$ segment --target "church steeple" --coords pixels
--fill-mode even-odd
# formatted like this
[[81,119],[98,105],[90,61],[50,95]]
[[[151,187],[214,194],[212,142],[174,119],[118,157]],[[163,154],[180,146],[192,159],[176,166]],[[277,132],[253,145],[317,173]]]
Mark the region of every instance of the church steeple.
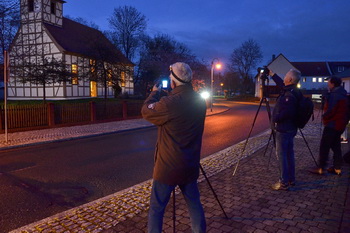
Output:
[[22,23],[45,22],[62,28],[63,16],[63,4],[66,2],[62,0],[21,0],[21,19]]

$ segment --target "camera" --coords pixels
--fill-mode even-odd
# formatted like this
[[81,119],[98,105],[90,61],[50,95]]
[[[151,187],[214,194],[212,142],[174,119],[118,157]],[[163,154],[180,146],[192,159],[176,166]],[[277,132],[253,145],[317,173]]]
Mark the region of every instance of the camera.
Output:
[[262,79],[268,79],[268,77],[270,70],[266,67],[268,66],[262,66],[264,67],[259,67],[257,70],[259,74],[260,74]]

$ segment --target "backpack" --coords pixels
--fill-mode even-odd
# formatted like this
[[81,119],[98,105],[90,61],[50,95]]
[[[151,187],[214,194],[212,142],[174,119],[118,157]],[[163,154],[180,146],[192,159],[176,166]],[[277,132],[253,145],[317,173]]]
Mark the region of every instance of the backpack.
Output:
[[310,97],[305,97],[301,92],[299,97],[296,95],[298,94],[293,91],[292,92],[295,96],[297,99],[297,110],[296,119],[297,127],[300,129],[304,128],[306,124],[307,124],[311,117],[312,115],[312,120],[314,120],[314,115],[313,113],[314,105]]

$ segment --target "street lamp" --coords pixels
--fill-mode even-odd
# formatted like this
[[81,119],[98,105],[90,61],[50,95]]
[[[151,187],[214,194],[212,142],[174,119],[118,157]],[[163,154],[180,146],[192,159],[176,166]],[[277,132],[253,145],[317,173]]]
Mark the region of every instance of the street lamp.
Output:
[[214,75],[214,68],[219,69],[221,69],[222,66],[218,58],[214,58],[211,63],[211,105],[210,103],[211,108],[211,112],[212,112],[213,102],[213,95],[214,95],[213,91]]

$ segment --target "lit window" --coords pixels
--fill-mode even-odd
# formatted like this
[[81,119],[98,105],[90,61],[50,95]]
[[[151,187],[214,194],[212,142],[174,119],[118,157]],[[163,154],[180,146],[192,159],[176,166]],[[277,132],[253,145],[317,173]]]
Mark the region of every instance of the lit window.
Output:
[[312,80],[312,82],[317,82],[317,78],[313,77]]
[[328,81],[328,79],[327,81],[325,77],[324,80],[324,82],[327,83]]
[[89,61],[90,68],[90,72],[93,73],[95,73],[96,69],[95,67],[96,63],[96,61],[91,59]]
[[55,16],[56,12],[56,6],[55,2],[51,1],[51,14],[54,14]]
[[323,78],[318,78],[318,82],[323,82]]
[[125,72],[121,72],[121,87],[125,87],[126,81],[126,77]]
[[299,82],[297,85],[297,88],[301,89],[299,88],[301,88],[301,84]]
[[78,76],[77,78],[78,74],[78,68],[77,64],[72,64],[71,67],[71,71],[73,76],[72,77],[72,81],[70,82],[74,85],[77,85],[78,83]]
[[113,86],[112,78],[113,76],[112,70],[109,69],[107,72],[108,82],[108,86]]
[[306,82],[306,78],[304,76],[303,81],[304,82]]

